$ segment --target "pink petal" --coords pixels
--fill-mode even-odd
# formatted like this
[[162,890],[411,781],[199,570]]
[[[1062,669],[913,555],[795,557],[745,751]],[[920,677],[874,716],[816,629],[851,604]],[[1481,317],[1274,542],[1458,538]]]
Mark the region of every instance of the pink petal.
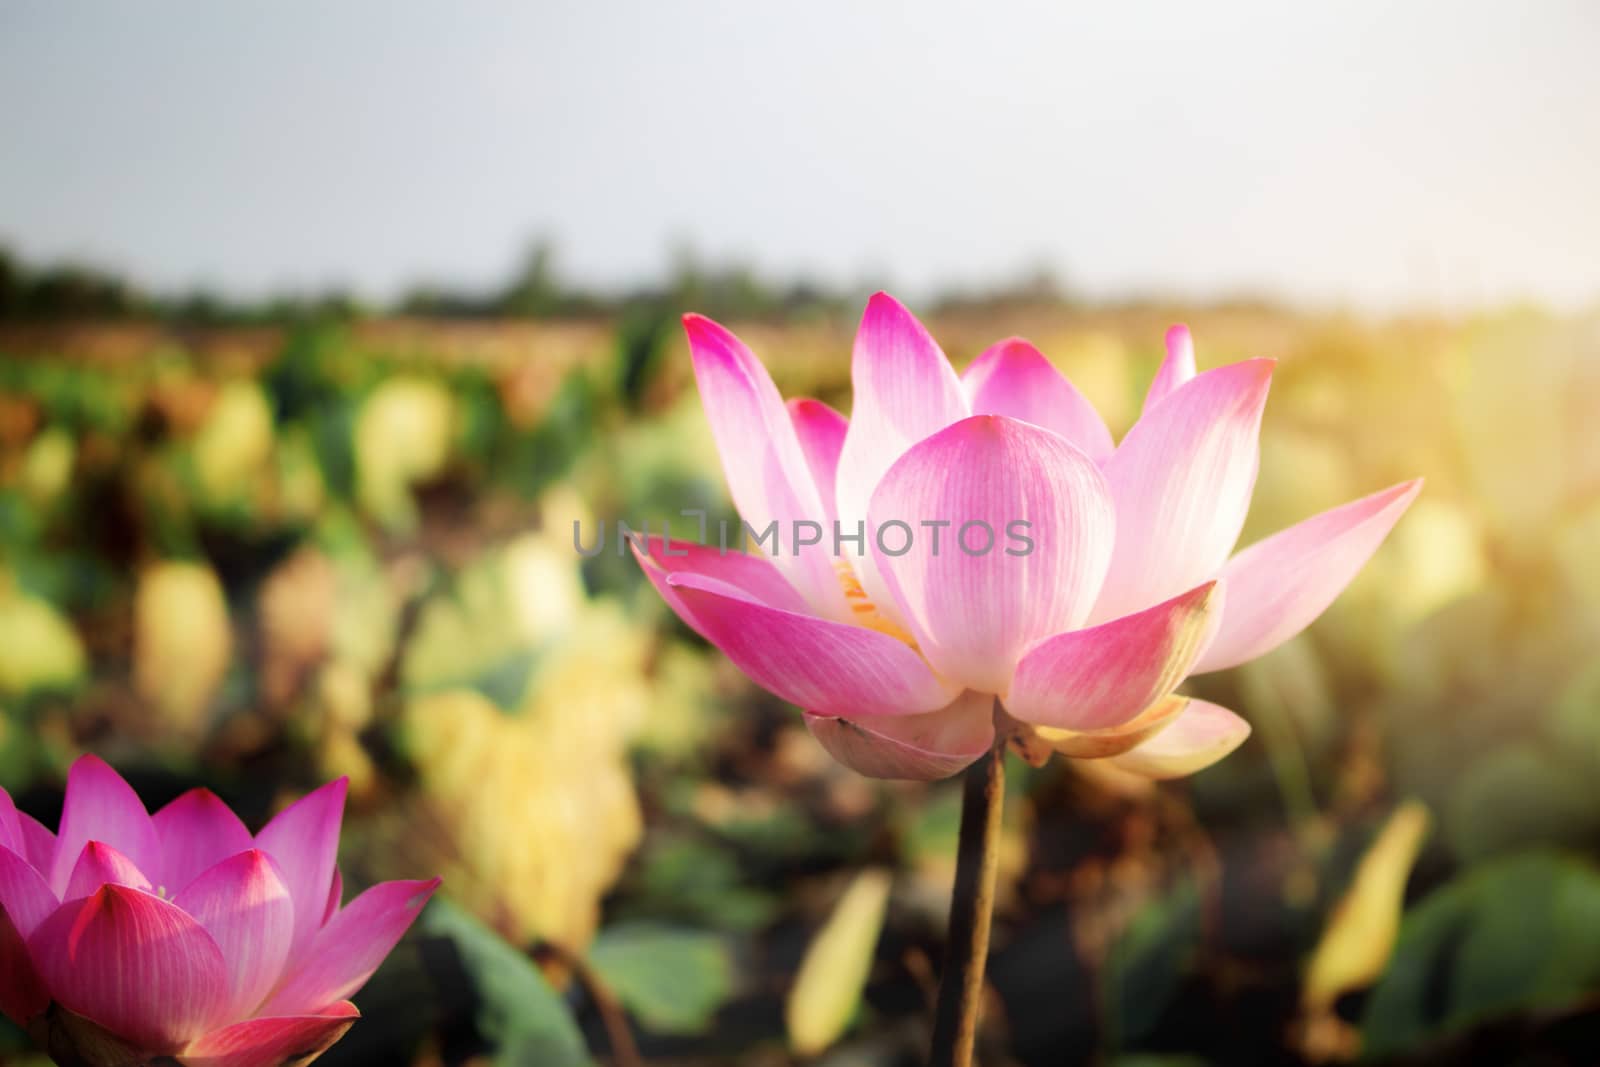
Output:
[[1189,775],[1215,763],[1239,747],[1251,732],[1248,723],[1227,709],[1205,701],[1191,699],[1181,713],[1161,731],[1131,750],[1109,758],[1107,762],[1119,769],[1149,778],[1164,779]]
[[1274,363],[1270,360],[1253,360],[1220,367],[1199,375],[1169,395],[1136,423],[1103,468],[1116,504],[1117,539],[1112,564],[1091,618],[1098,622],[1139,611],[1216,576],[1237,539],[1246,515],[1257,474],[1259,426]]
[[26,852],[26,845],[18,813],[9,794],[4,788],[0,788],[0,846],[21,854]]
[[195,878],[173,901],[200,923],[216,942],[228,971],[228,1000],[223,1017],[234,1018],[250,1015],[279,981],[294,932],[294,909],[289,892],[273,859],[261,850],[253,849],[236,854]]
[[330,918],[336,913],[342,903],[343,885],[342,874],[336,866],[334,873],[327,902],[321,920],[321,925],[325,925]]
[[902,715],[935,710],[949,703],[959,689],[937,678],[918,654],[899,640],[880,632],[772,607],[755,601],[735,587],[701,575],[682,573],[670,577],[670,587],[710,640],[758,685],[805,709],[829,715]]
[[668,579],[674,574],[699,574],[737,588],[747,597],[775,607],[801,614],[812,614],[809,607],[766,556],[740,551],[673,540],[670,544],[660,537],[650,537],[643,551],[637,543],[631,547],[646,575],[662,597],[684,622],[702,636],[707,636],[701,625],[691,614]]
[[26,935],[20,931],[4,906],[0,906],[0,1011],[18,1025],[25,1028],[31,1020],[49,1006],[50,996],[33,962],[26,943]]
[[1217,582],[1209,582],[1145,611],[1081,630],[1067,632],[1042,640],[1023,656],[1004,702],[1007,712],[1026,723],[1076,731],[1094,731],[1115,728],[1127,723],[1182,683],[1214,632],[1224,601]]
[[1061,434],[1097,462],[1103,461],[1114,449],[1111,433],[1093,406],[1032,344],[1020,338],[1012,338],[987,348],[965,371],[961,380],[971,403],[971,413],[1003,415],[1026,421]]
[[341,1038],[360,1016],[355,1006],[346,1000],[330,1006],[320,1014],[258,1018],[238,1023],[204,1035],[192,1043],[181,1058],[185,1067],[277,1067],[309,1063]]
[[1072,759],[1100,759],[1121,754],[1135,747],[1167,727],[1187,706],[1190,699],[1173,693],[1159,699],[1129,721],[1115,727],[1089,731],[1075,731],[1045,726],[1032,727],[1035,738],[1062,755]]
[[41,922],[59,906],[60,902],[42,875],[23,856],[0,846],[0,906],[9,916],[11,922],[24,939],[29,937]]
[[289,956],[292,966],[307,948],[318,928],[335,870],[342,815],[348,787],[348,778],[341,778],[311,792],[275,816],[256,837],[255,844],[274,859],[294,903],[294,929]]
[[27,938],[59,907],[59,902],[43,876],[26,858],[8,848],[0,846],[0,1011],[22,1026],[49,1005],[49,994],[37,972],[27,947]]
[[1415,479],[1307,519],[1240,551],[1222,570],[1229,594],[1216,637],[1199,662],[1197,671],[1213,671],[1236,665],[1266,653],[1299,633],[1324,611],[1357,574],[1421,490],[1422,479]]
[[1186,325],[1178,324],[1170,327],[1165,336],[1166,355],[1148,390],[1143,409],[1146,413],[1167,396],[1196,376],[1196,361],[1192,337]]
[[84,755],[75,762],[69,772],[60,831],[51,869],[51,885],[58,893],[65,891],[74,866],[85,846],[92,840],[110,843],[142,870],[156,871],[160,869],[161,849],[155,829],[139,797],[111,767],[94,755]]
[[[1058,434],[1005,416],[971,416],[913,446],[887,473],[870,503],[871,554],[901,616],[914,634],[923,655],[940,675],[967,688],[993,694],[1006,691],[1023,649],[1036,640],[1078,626],[1093,603],[1112,551],[1114,520],[1105,481],[1094,462]],[[890,555],[909,540],[891,522],[911,526],[910,549],[900,556]],[[921,525],[931,520],[949,522],[941,531]]]
[[51,998],[33,963],[26,944],[28,936],[59,904],[45,879],[20,852],[23,847],[21,830],[8,794],[0,789],[0,811],[10,810],[11,845],[0,845],[0,1012],[24,1028],[30,1020],[48,1007]]
[[806,713],[806,727],[837,761],[864,775],[877,778],[935,780],[954,775],[988,751],[994,743],[993,696],[968,691],[942,710],[915,715],[850,719]]
[[22,829],[22,843],[27,846],[27,860],[43,875],[48,875],[56,862],[56,835],[45,828],[45,824],[24,811],[17,811],[16,818]]
[[769,374],[748,348],[727,329],[699,315],[684,316],[700,397],[721,456],[731,496],[743,520],[760,533],[776,521],[779,543],[772,556],[776,566],[817,612],[842,618],[846,609],[825,543],[796,549],[796,524],[802,521],[821,523],[827,518],[793,423]]
[[25,812],[18,811],[17,816],[28,861],[42,874],[47,876],[52,869],[57,848],[56,835]]
[[144,891],[108,884],[91,896],[65,905],[41,924],[28,943],[40,973],[57,1001],[64,1007],[102,1025],[120,1037],[154,1053],[175,1053],[189,1040],[217,1024],[226,1000],[227,976],[220,950],[201,926],[176,906]]
[[[871,495],[888,469],[910,446],[970,414],[966,396],[952,367],[934,339],[909,311],[887,294],[879,292],[869,300],[860,324],[852,354],[853,403],[849,428],[840,453],[836,500],[840,522],[845,533],[854,533],[867,518]],[[869,553],[851,559],[867,595],[886,610],[892,610]]]
[[99,841],[90,841],[85,846],[70,875],[67,887],[62,896],[63,901],[71,901],[92,895],[103,885],[109,884],[126,886],[147,891],[152,890],[152,885],[140,869],[128,858],[111,846]]
[[159,876],[169,892],[178,892],[199,875],[226,858],[253,847],[253,838],[238,816],[218,797],[208,789],[196,788],[183,794],[159,810],[152,818],[162,845],[163,866]]
[[795,398],[787,402],[787,409],[793,423],[827,519],[831,520],[837,517],[835,489],[839,457],[848,428],[848,419],[828,405],[812,398]]
[[382,883],[366,891],[337,913],[318,934],[309,953],[300,968],[289,975],[261,1012],[265,1015],[294,1015],[319,1011],[359,990],[377,969],[415,919],[440,882],[437,878],[426,881],[399,881]]

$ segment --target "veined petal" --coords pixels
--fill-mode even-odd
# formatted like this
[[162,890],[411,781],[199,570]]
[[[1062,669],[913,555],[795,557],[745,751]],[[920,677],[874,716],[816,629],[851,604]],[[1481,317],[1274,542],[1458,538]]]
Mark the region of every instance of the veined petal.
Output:
[[398,881],[382,883],[366,891],[337,913],[318,933],[311,951],[297,969],[290,973],[262,1010],[262,1015],[295,1015],[316,1012],[355,993],[371,977],[415,919],[440,882],[437,878],[427,881]]
[[178,907],[149,893],[123,886],[105,885],[92,896],[66,904],[43,922],[28,941],[34,961],[56,1002],[151,1053],[175,1053],[194,1037],[216,1025],[226,1002],[227,978],[220,950],[201,926]]
[[208,1033],[192,1043],[181,1058],[185,1067],[279,1067],[286,1064],[306,1064],[315,1059],[340,1039],[361,1015],[349,1001],[339,1001],[319,1014],[255,1018]]
[[1363,567],[1421,490],[1422,480],[1418,478],[1320,514],[1273,535],[1239,552],[1221,570],[1229,592],[1217,635],[1200,660],[1197,671],[1218,670],[1257,658],[1299,633],[1327,608]]
[[195,788],[181,795],[156,812],[152,819],[161,842],[164,866],[158,876],[169,892],[175,893],[187,886],[194,878],[226,858],[253,847],[253,838],[238,816],[209,789]]
[[[839,522],[847,535],[864,527],[873,493],[889,468],[912,445],[970,414],[966,396],[949,360],[922,324],[901,304],[881,291],[868,300],[852,351],[852,409],[849,427],[839,458],[836,495]],[[867,596],[889,615],[894,611],[870,553],[863,552],[850,560]]]
[[0,846],[24,855],[27,848],[18,814],[11,797],[4,788],[0,788]]
[[961,379],[974,415],[1003,415],[1029,422],[1061,434],[1096,462],[1102,461],[1112,453],[1114,446],[1110,432],[1092,404],[1033,345],[1022,338],[1011,338],[989,347],[967,368]]
[[1177,324],[1168,329],[1165,338],[1166,355],[1149,388],[1142,409],[1147,412],[1167,396],[1196,376],[1195,352],[1191,333],[1185,324]]
[[40,873],[48,878],[53,866],[57,845],[56,835],[42,824],[24,812],[18,811],[17,815],[27,859]]
[[20,931],[5,907],[0,905],[0,1012],[24,1029],[31,1020],[49,1006],[50,996],[33,962],[26,943],[26,935]]
[[[914,445],[885,475],[870,503],[871,554],[898,610],[933,669],[963,687],[993,694],[1006,691],[1021,651],[1035,640],[1079,626],[1093,603],[1111,554],[1115,523],[1105,480],[1092,460],[1058,434],[1008,417],[983,415],[965,419]],[[889,554],[900,547],[899,534],[908,534],[909,548],[900,555]]]
[[845,618],[847,609],[824,544],[798,548],[796,530],[799,521],[823,523],[826,515],[794,426],[777,389],[763,365],[739,339],[719,324],[695,314],[684,317],[701,399],[719,451],[732,498],[742,518],[759,532],[776,522],[779,542],[772,561],[817,613],[837,618]]
[[1103,468],[1116,505],[1117,536],[1113,561],[1090,619],[1099,622],[1139,611],[1217,575],[1237,539],[1246,515],[1259,466],[1259,426],[1274,363],[1270,360],[1252,360],[1220,367],[1199,375],[1155,405],[1133,427]]
[[801,614],[812,614],[810,607],[766,557],[732,548],[724,552],[720,547],[650,537],[642,550],[637,540],[631,547],[648,579],[678,616],[701,636],[707,636],[701,624],[694,618],[668,579],[675,574],[699,574],[737,588],[748,597],[781,609]]
[[24,857],[0,845],[0,1012],[22,1026],[48,1006],[50,996],[34,965],[27,946],[28,936],[58,908],[58,900],[41,874]]
[[1251,732],[1248,723],[1229,710],[1209,702],[1190,699],[1181,713],[1166,727],[1131,750],[1110,758],[1108,762],[1122,770],[1155,779],[1180,777],[1194,773],[1218,761],[1239,747]]
[[1119,755],[1137,746],[1164,729],[1178,717],[1190,702],[1190,698],[1170,693],[1158,700],[1129,721],[1117,726],[1096,730],[1076,731],[1046,726],[1030,727],[1037,738],[1056,752],[1069,758],[1095,760]]
[[927,664],[915,651],[897,639],[876,631],[775,608],[756,601],[737,588],[702,575],[680,573],[670,577],[669,585],[710,640],[756,683],[785,700],[821,714],[861,716],[906,715],[935,710],[949,703],[960,689],[936,677]]
[[52,886],[58,893],[64,892],[75,865],[85,846],[92,840],[111,843],[141,870],[159,870],[161,850],[155,829],[142,802],[132,788],[107,764],[94,755],[84,755],[77,760],[69,771],[60,830],[54,854],[50,878]]
[[874,778],[933,780],[951,777],[985,754],[994,743],[993,696],[967,691],[944,709],[916,715],[868,717],[853,719],[805,713],[805,723],[812,734],[836,760],[861,774]]
[[342,816],[349,780],[341,778],[313,791],[281,812],[256,836],[255,844],[275,860],[294,903],[294,929],[289,955],[291,967],[300,959],[317,930],[335,869]]
[[341,872],[336,866],[334,873],[327,902],[321,920],[321,925],[325,925],[337,911],[341,905],[343,892],[343,881]]
[[848,428],[848,421],[842,414],[823,402],[810,398],[796,398],[788,401],[786,406],[797,435],[826,517],[830,521],[837,517],[836,498],[836,480],[839,457]]
[[1078,731],[1104,730],[1126,724],[1182,683],[1210,639],[1223,609],[1223,596],[1214,580],[1139,613],[1094,626],[1049,637],[1035,645],[1022,657],[1003,703],[1009,713],[1023,722]]
[[232,855],[193,880],[173,901],[206,929],[221,952],[228,976],[228,996],[223,1018],[248,1017],[280,980],[294,931],[294,909],[290,894],[274,860],[264,851],[253,849]]
[[0,907],[9,915],[11,923],[23,938],[29,937],[41,922],[59,906],[60,902],[42,875],[25,859],[9,849],[0,846]]
[[9,844],[0,844],[0,1012],[23,1027],[49,1005],[49,995],[33,963],[27,947],[27,938],[56,908],[59,903],[45,878],[25,856],[26,844],[20,822],[8,794],[0,789],[0,812],[9,812]]
[[85,846],[71,874],[62,900],[69,901],[89,896],[105,884],[120,885],[147,891],[152,890],[152,885],[144,874],[132,860],[104,842],[90,841]]

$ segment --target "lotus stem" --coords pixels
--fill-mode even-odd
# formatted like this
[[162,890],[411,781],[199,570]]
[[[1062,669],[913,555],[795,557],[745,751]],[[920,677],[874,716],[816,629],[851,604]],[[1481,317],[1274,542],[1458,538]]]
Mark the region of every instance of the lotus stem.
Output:
[[956,870],[947,936],[947,945],[934,1022],[930,1067],[970,1067],[978,1029],[997,876],[1001,819],[1004,800],[1005,731],[997,731],[996,745],[967,770],[965,775]]
[[551,960],[564,969],[583,990],[596,1010],[606,1035],[614,1064],[618,1067],[644,1067],[644,1061],[639,1052],[627,1019],[626,1012],[610,987],[588,964],[580,955],[553,941],[542,941],[535,947],[534,954]]

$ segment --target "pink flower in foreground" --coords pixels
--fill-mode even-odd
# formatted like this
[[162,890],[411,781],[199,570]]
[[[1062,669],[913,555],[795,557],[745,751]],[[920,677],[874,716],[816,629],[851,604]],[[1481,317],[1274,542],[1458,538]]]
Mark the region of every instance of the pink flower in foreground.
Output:
[[868,303],[853,349],[853,414],[849,420],[814,399],[783,401],[764,367],[730,331],[700,316],[685,319],[699,389],[737,510],[758,536],[776,521],[780,542],[751,555],[657,538],[634,548],[653,584],[684,621],[719,648],[756,683],[804,709],[808,728],[836,758],[866,775],[931,779],[956,773],[995,743],[994,700],[1008,713],[1002,722],[1025,754],[1100,758],[1151,778],[1190,774],[1231,752],[1248,734],[1248,724],[1221,706],[1173,695],[1187,675],[1230,667],[1272,650],[1310,624],[1354,577],[1419,491],[1417,480],[1332,509],[1232,555],[1257,480],[1259,427],[1274,361],[1253,359],[1197,374],[1188,330],[1176,326],[1137,423],[1118,444],[1088,401],[1027,342],[1013,338],[987,349],[960,378],[924,327],[894,299],[880,293]]
[[346,785],[343,779],[318,789],[282,812],[254,838],[229,808],[208,790],[193,789],[151,816],[126,782],[98,758],[84,755],[70,770],[59,836],[18,810],[0,789],[0,1011],[27,1028],[58,1061],[100,1066],[174,1061],[192,1067],[264,1067],[309,1061],[340,1038],[359,1014],[348,998],[366,982],[415,918],[439,881],[380,883],[341,908],[341,880],[335,864]]

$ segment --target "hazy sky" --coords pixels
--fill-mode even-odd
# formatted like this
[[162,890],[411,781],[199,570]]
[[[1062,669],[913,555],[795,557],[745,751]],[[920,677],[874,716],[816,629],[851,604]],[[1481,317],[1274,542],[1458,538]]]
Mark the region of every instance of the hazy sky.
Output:
[[667,0],[633,3],[156,2],[91,4],[0,0],[0,240],[32,257],[81,257],[129,270],[158,288],[212,281],[245,293],[339,282],[382,297],[424,277],[468,286],[502,280],[537,234],[554,238],[568,274],[613,285],[652,277],[685,242],[711,261],[733,256],[779,273],[848,281],[886,279],[913,299],[943,284],[983,284],[1046,263],[1077,288],[1098,295],[1157,290],[1198,297],[1251,289],[1320,302],[1459,304],[1528,296],[1567,306],[1600,298],[1600,4],[1582,0],[1513,4],[1454,0],[1310,5],[1274,3],[1207,4],[951,2]]

